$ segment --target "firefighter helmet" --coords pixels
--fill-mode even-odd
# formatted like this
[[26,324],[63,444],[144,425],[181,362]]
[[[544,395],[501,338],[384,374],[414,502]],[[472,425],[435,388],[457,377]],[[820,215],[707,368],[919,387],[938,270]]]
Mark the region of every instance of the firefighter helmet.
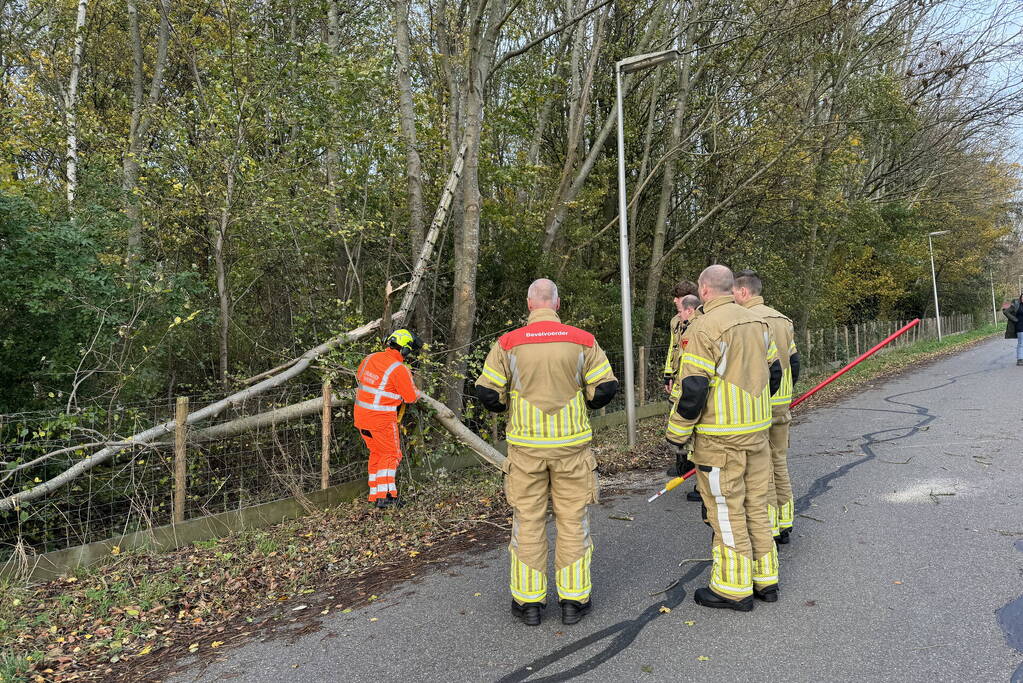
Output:
[[411,355],[418,352],[423,346],[423,341],[413,332],[405,328],[394,331],[388,338],[386,342],[389,347],[399,350],[403,358],[407,358]]

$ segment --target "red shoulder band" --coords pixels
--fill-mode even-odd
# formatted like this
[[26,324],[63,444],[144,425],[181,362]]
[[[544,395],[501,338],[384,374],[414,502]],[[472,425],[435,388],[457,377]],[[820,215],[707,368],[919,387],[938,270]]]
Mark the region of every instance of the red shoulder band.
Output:
[[499,344],[505,351],[517,346],[527,344],[562,342],[572,343],[588,347],[594,347],[595,339],[593,335],[581,329],[552,321],[540,321],[515,330],[506,334],[499,338]]

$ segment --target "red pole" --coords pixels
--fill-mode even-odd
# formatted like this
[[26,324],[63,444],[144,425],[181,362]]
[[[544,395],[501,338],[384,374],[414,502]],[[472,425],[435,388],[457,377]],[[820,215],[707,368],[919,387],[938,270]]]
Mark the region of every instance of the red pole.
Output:
[[793,408],[811,396],[815,393],[841,376],[874,354],[882,348],[921,322],[918,317],[893,333],[879,343],[856,358],[840,370],[829,377],[792,402],[791,407]]
[[[825,386],[829,384],[874,354],[889,343],[920,323],[921,319],[917,318],[893,333],[876,345],[859,356],[837,372],[802,395],[790,405],[794,407],[811,396]],[[660,492],[649,499],[648,503],[674,488],[693,475],[697,471],[693,469],[682,476],[671,480]]]

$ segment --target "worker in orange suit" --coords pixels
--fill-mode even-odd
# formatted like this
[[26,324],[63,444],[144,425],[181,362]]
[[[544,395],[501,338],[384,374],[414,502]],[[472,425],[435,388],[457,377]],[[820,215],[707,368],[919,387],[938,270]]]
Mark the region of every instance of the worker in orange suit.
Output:
[[385,350],[368,355],[363,359],[356,373],[358,385],[354,410],[354,420],[369,450],[368,473],[369,499],[378,509],[398,505],[398,493],[395,481],[397,468],[402,458],[398,431],[399,409],[404,403],[414,403],[420,395],[406,362],[423,347],[418,336],[406,329],[398,329],[388,337]]

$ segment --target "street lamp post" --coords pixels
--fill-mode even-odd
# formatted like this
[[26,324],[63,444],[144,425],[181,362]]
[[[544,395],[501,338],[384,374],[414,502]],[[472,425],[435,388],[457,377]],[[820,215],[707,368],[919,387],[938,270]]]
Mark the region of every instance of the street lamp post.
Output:
[[621,81],[623,73],[631,73],[680,59],[682,53],[673,49],[659,52],[638,55],[626,58],[616,63],[615,69],[616,83],[619,219],[622,323],[623,336],[625,403],[627,423],[628,445],[631,449],[636,443],[636,428],[631,295],[629,243],[628,237],[626,183],[624,152],[623,97]]
[[950,230],[936,231],[928,233],[928,240],[932,274],[932,282],[935,306],[938,340],[942,341],[942,335],[941,320],[936,281],[936,274],[934,261],[932,240],[933,236],[948,234]]
[[991,284],[992,314],[993,318],[993,324],[997,325],[998,321],[997,314],[996,303],[995,290],[993,278],[993,271],[989,271],[989,275]]

